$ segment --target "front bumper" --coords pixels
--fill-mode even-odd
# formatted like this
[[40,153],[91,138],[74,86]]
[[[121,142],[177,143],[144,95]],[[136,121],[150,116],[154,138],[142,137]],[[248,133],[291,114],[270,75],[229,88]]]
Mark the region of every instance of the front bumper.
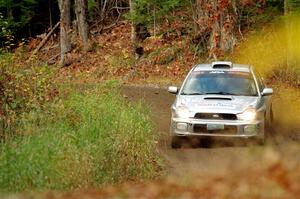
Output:
[[[172,136],[200,136],[223,137],[232,137],[249,138],[251,137],[264,138],[264,121],[262,120],[249,121],[233,120],[218,120],[198,119],[188,118],[190,119],[176,118],[172,118],[171,121],[170,131]],[[224,129],[214,130],[208,130],[207,127],[209,125],[218,125],[224,126]],[[186,129],[177,129],[177,123],[182,124],[186,124]]]

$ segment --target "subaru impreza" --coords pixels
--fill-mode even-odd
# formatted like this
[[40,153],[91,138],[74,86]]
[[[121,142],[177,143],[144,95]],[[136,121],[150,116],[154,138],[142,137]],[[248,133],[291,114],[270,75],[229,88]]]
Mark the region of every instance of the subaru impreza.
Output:
[[271,95],[273,94],[273,89],[266,86],[259,74],[255,72],[251,66],[238,64],[234,64],[231,62],[220,61],[209,64],[198,64],[191,69],[180,88],[171,85],[168,90],[171,94],[176,94],[176,98],[171,108],[172,115],[171,118],[170,130],[172,139],[171,144],[172,148],[180,148],[182,144],[182,139],[188,137],[221,137],[252,138],[264,144],[267,128],[271,127],[273,118]]

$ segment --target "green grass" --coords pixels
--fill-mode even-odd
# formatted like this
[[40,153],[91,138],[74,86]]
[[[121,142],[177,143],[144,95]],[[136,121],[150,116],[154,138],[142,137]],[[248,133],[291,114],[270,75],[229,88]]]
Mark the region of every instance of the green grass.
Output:
[[47,189],[68,190],[79,188],[93,187],[109,183],[118,183],[124,181],[150,179],[156,177],[160,170],[160,160],[155,147],[155,136],[152,131],[152,125],[148,116],[148,112],[142,103],[135,105],[125,102],[116,89],[99,88],[81,93],[73,93],[62,102],[54,104],[48,113],[39,113],[33,112],[27,115],[20,123],[20,132],[22,129],[23,135],[12,139],[1,145],[0,150],[0,191],[9,192],[32,190],[38,191]]

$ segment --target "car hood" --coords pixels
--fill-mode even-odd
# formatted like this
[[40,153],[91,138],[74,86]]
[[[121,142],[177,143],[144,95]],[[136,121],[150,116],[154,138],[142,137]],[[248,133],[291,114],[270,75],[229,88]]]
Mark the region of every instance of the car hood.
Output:
[[256,96],[240,96],[218,95],[196,95],[192,96],[184,95],[179,95],[177,98],[175,105],[176,107],[180,106],[184,106],[188,108],[191,112],[195,113],[199,112],[206,113],[231,113],[235,114],[240,113],[246,110],[247,108],[252,107],[256,107],[258,101],[258,97]]

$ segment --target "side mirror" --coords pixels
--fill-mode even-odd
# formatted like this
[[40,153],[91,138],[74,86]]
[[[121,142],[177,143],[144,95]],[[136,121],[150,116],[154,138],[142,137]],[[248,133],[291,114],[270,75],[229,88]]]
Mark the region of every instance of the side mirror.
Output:
[[273,89],[271,88],[264,88],[262,92],[262,96],[268,96],[273,94]]
[[168,87],[168,92],[173,94],[177,94],[178,92],[178,88],[175,86],[172,86]]

